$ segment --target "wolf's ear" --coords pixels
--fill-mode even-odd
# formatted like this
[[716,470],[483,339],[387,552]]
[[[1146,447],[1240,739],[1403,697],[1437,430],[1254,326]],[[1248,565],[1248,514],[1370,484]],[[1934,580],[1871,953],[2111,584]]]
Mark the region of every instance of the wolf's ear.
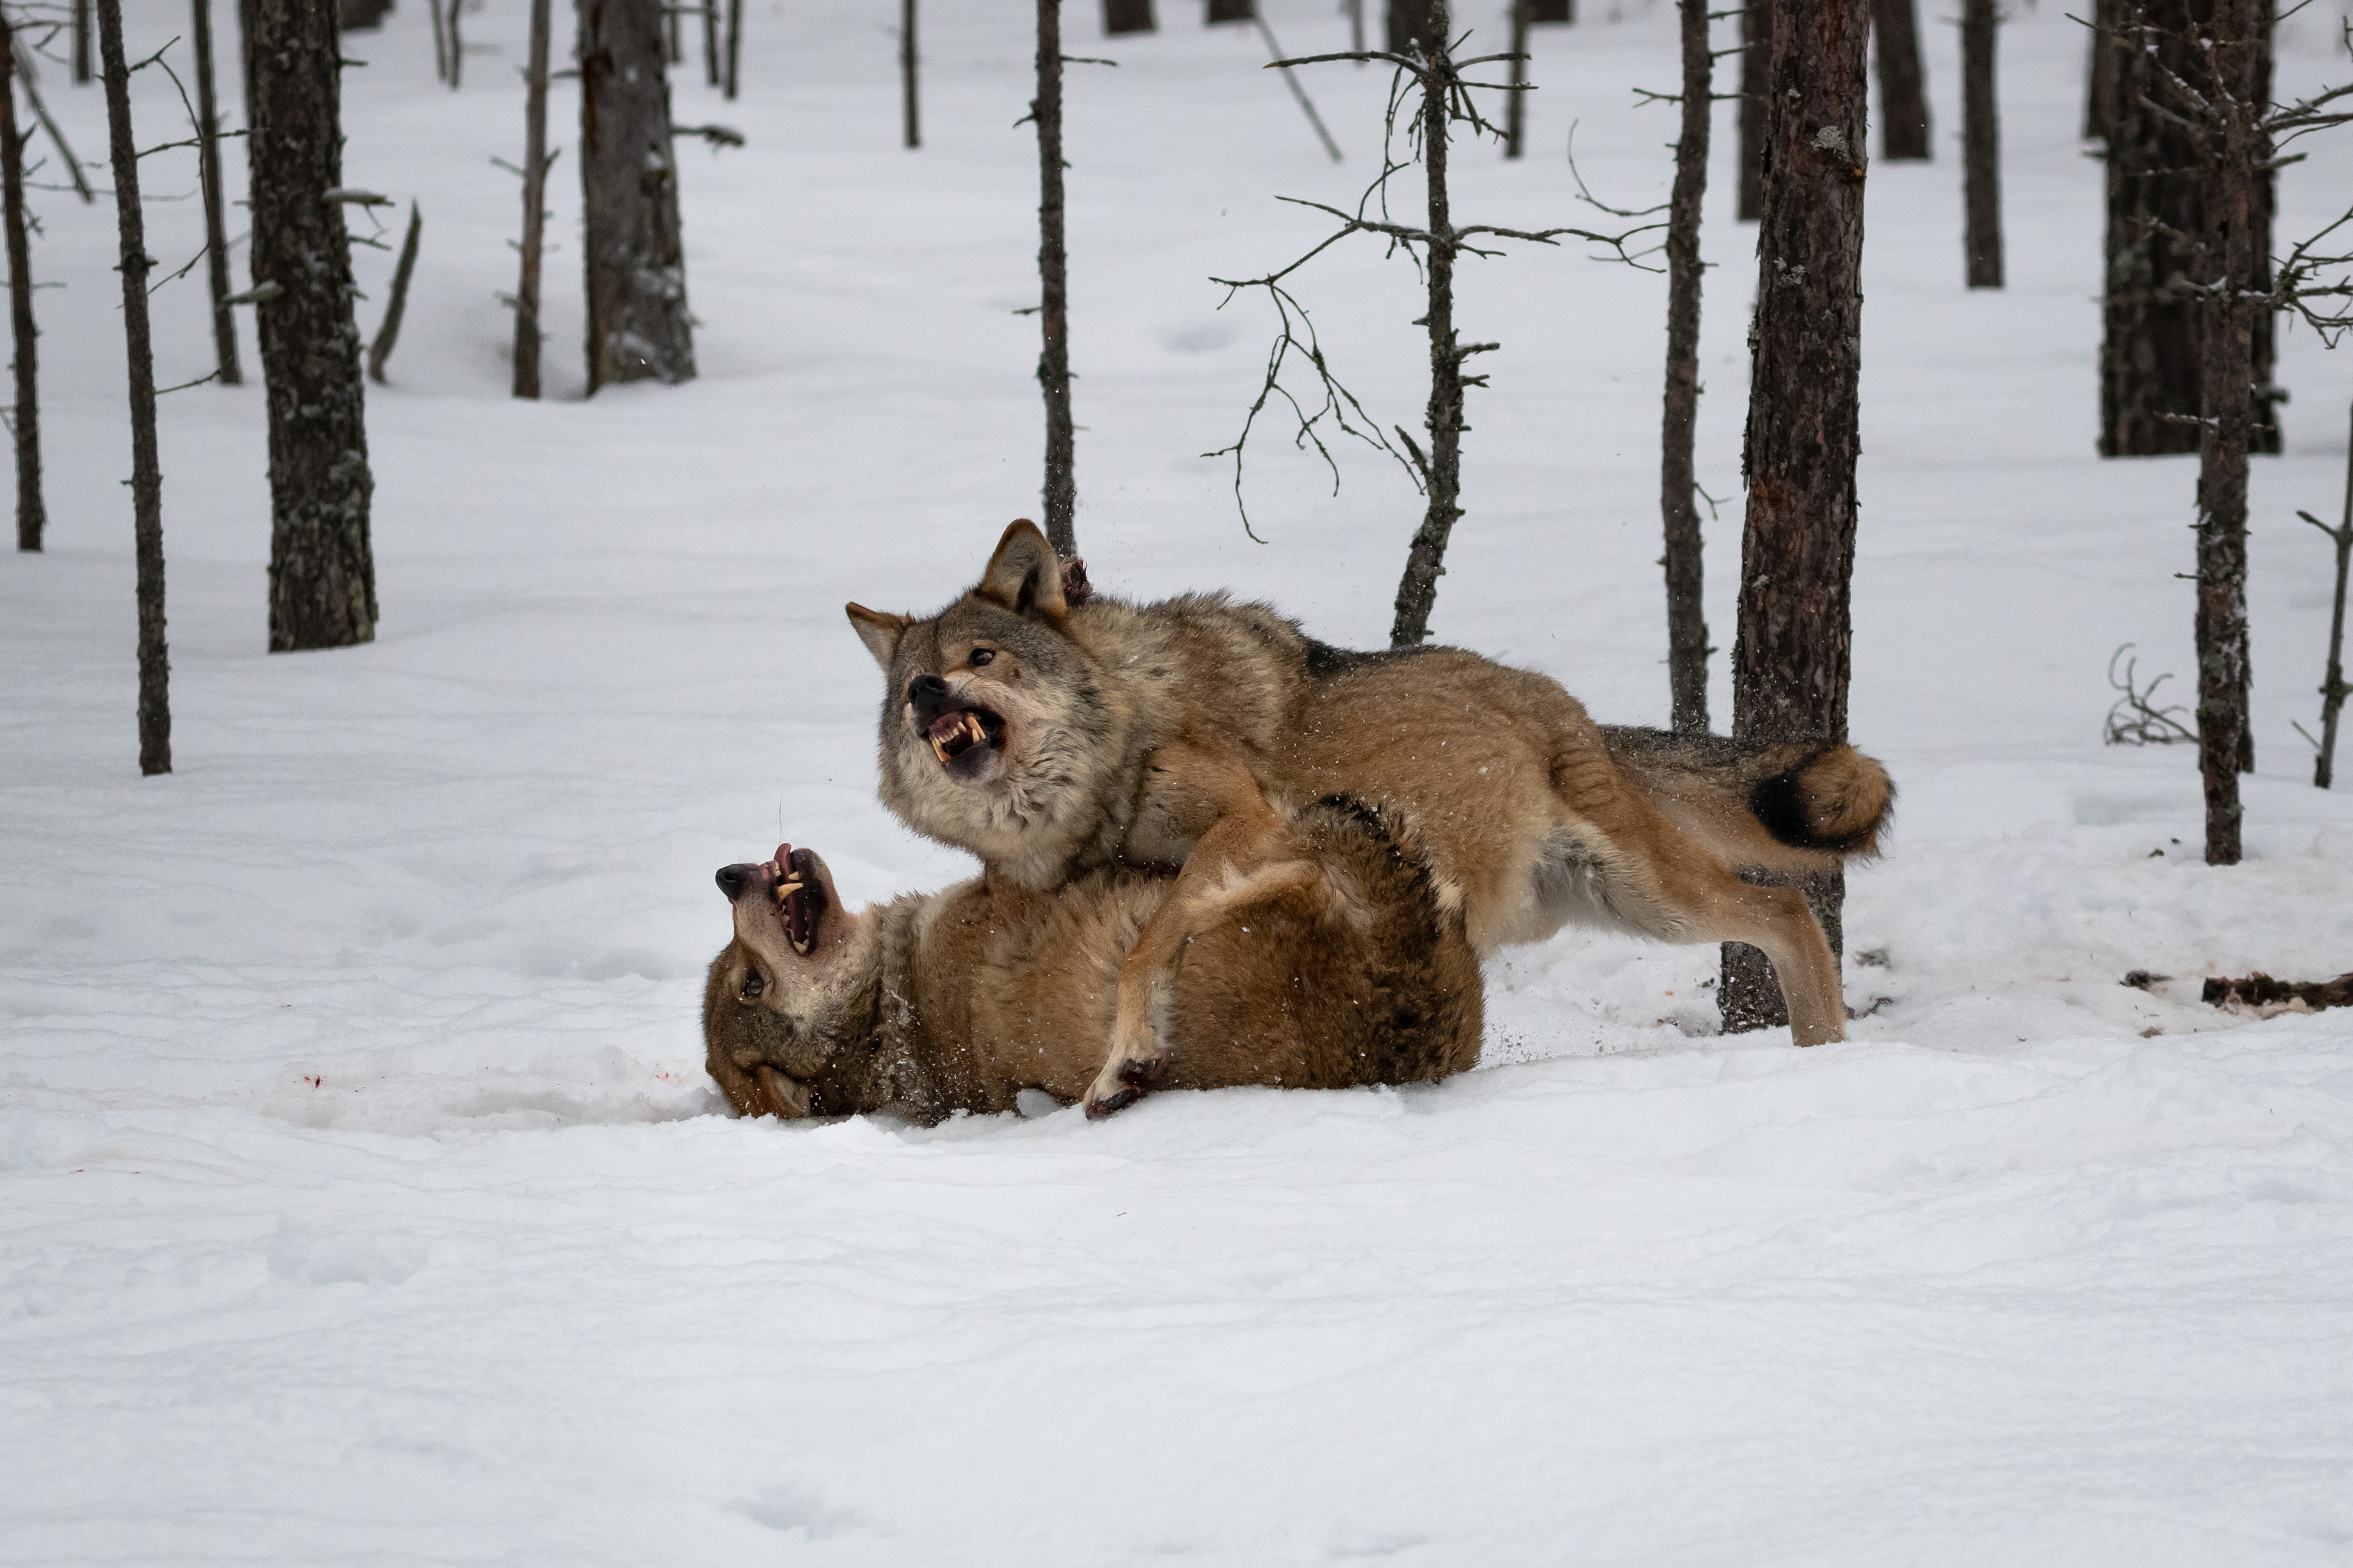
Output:
[[1067,615],[1068,605],[1063,591],[1061,567],[1051,547],[1033,521],[1024,519],[1009,524],[995,551],[976,592],[1022,616],[1035,610],[1058,624]]
[[907,616],[871,611],[853,602],[846,605],[845,611],[855,630],[884,672],[888,673],[902,634],[911,622]]

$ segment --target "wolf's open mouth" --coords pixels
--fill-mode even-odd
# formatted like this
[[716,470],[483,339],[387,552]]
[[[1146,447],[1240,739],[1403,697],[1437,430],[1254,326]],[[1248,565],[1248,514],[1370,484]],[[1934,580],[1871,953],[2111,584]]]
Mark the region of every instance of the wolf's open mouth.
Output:
[[926,730],[926,737],[939,761],[945,765],[976,748],[993,747],[1001,738],[1005,722],[999,715],[984,709],[963,709],[944,712]]
[[810,869],[808,850],[795,851],[789,844],[780,845],[770,866],[775,875],[774,893],[786,933],[797,955],[807,956],[812,950],[818,924],[826,904],[823,889]]

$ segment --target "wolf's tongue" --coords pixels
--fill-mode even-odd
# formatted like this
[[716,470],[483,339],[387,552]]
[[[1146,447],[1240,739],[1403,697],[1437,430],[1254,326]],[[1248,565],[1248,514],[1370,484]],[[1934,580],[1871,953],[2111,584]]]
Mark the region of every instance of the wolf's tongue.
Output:
[[778,845],[773,862],[779,879],[789,879],[792,875],[792,866],[791,861],[792,847],[788,842]]

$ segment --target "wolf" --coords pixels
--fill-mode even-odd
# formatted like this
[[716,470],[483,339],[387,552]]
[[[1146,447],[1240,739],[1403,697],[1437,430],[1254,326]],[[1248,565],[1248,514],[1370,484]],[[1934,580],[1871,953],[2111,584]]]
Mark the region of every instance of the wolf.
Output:
[[[1123,959],[1174,889],[1173,879],[1103,867],[1047,893],[986,878],[850,912],[841,907],[829,869],[816,853],[785,844],[769,862],[726,866],[716,878],[733,908],[733,937],[709,968],[702,1014],[709,1071],[738,1114],[798,1118],[887,1110],[925,1124],[956,1111],[1006,1111],[1026,1087],[1073,1103],[1101,1074]],[[1219,889],[1216,912],[1196,911],[1193,938],[1176,975],[1171,1065],[1160,1087],[1345,1087],[1440,1079],[1476,1065],[1482,1023],[1482,975],[1456,910],[1446,910],[1410,826],[1350,800],[1318,801],[1288,817],[1259,871]]]
[[1074,604],[1046,538],[1026,519],[1008,527],[973,589],[928,618],[846,605],[848,616],[886,676],[880,725],[881,800],[912,829],[980,856],[990,877],[1038,890],[1103,866],[1176,869],[1177,879],[1123,964],[1109,1058],[1085,1100],[1091,1115],[1116,1110],[1168,1068],[1173,966],[1224,883],[1263,864],[1290,802],[1342,795],[1403,814],[1418,829],[1443,900],[1461,910],[1470,944],[1481,956],[1579,923],[1682,943],[1734,940],[1758,946],[1773,963],[1799,1046],[1844,1037],[1839,973],[1823,932],[1799,889],[1753,880],[1753,873],[1816,874],[1878,851],[1894,792],[1882,765],[1841,742],[1758,743],[1599,725],[1557,681],[1445,646],[1361,654],[1324,645],[1271,608],[1208,594],[1140,605],[1090,594]]

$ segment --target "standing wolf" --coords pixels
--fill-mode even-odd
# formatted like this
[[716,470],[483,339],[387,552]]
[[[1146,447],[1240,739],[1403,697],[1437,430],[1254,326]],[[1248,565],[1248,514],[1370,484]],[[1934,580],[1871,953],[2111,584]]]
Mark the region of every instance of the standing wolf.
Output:
[[1444,900],[1461,906],[1470,942],[1481,955],[1582,923],[1679,942],[1741,941],[1762,949],[1773,963],[1800,1046],[1844,1037],[1839,972],[1821,929],[1799,890],[1744,881],[1741,871],[1819,872],[1874,851],[1894,791],[1882,767],[1845,744],[1758,744],[1597,725],[1557,681],[1445,647],[1366,655],[1328,647],[1267,607],[1193,595],[1144,606],[1100,597],[1071,605],[1045,537],[1026,520],[1008,528],[976,588],[928,620],[847,606],[848,616],[887,676],[881,725],[881,798],[915,831],[980,855],[991,876],[1039,889],[1100,865],[1182,868],[1122,968],[1109,1057],[1085,1103],[1098,1116],[1125,1105],[1164,1071],[1175,967],[1223,885],[1268,861],[1290,803],[1341,794],[1402,813],[1419,831]]

